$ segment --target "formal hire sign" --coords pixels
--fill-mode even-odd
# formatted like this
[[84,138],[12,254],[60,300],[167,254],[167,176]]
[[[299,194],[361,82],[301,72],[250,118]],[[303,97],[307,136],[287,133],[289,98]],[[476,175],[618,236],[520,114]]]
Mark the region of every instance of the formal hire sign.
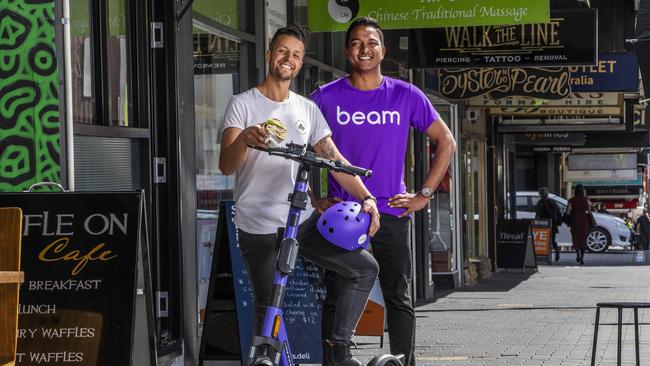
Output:
[[540,66],[593,65],[597,60],[597,9],[572,9],[552,11],[550,22],[541,23],[494,26],[457,26],[442,28],[418,29],[410,30],[409,51],[409,68],[444,68]]
[[307,3],[308,25],[310,32],[346,31],[352,19],[363,16],[369,16],[378,20],[383,29],[403,29],[454,26],[516,24],[545,23],[549,21],[549,0],[466,0],[462,1],[452,0],[425,0],[405,1],[383,0],[309,0]]
[[134,323],[137,240],[139,232],[140,193],[118,192],[114,193],[3,193],[0,197],[0,206],[20,207],[23,211],[22,266],[26,280],[20,289],[18,345],[16,365],[130,365]]

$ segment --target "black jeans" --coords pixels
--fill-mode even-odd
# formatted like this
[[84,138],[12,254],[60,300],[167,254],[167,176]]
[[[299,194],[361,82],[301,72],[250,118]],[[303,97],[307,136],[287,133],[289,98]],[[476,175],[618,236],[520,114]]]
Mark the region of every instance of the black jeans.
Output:
[[[379,270],[377,262],[370,253],[364,250],[347,251],[331,244],[316,229],[317,214],[314,214],[299,227],[297,239],[300,245],[300,254],[308,258],[324,268],[335,272],[342,278],[341,295],[336,303],[337,310],[334,316],[331,335],[331,340],[336,343],[345,343],[350,342],[355,327],[362,313]],[[278,247],[277,234],[261,235],[250,234],[239,230],[239,245],[244,260],[255,299],[256,320],[256,335],[261,331],[266,310],[270,301],[274,275],[276,270]]]
[[[391,354],[405,354],[405,366],[415,366],[414,352],[415,338],[415,313],[410,294],[410,286],[412,278],[411,252],[408,243],[408,237],[409,219],[386,215],[382,215],[380,219],[381,226],[377,234],[371,239],[372,253],[379,264],[379,278],[386,307],[390,347]],[[332,328],[333,315],[337,309],[337,299],[345,295],[338,291],[341,281],[340,276],[328,271],[327,276],[327,283],[328,292],[324,305],[322,326],[323,338],[328,338]]]

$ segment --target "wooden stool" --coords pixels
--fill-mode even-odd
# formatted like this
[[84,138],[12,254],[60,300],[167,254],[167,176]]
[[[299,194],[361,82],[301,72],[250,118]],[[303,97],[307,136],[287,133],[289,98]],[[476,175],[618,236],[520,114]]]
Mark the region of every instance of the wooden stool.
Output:
[[11,366],[15,364],[16,349],[17,343],[18,309],[19,284],[24,281],[24,276],[20,269],[20,260],[22,217],[22,211],[18,208],[0,208],[0,323],[0,366]]
[[633,309],[634,313],[635,341],[636,361],[636,365],[640,366],[639,347],[638,314],[638,308],[650,308],[650,303],[632,302],[604,302],[602,303],[597,303],[593,344],[592,352],[591,365],[595,366],[595,358],[597,345],[597,341],[599,322],[600,308],[614,308],[618,310],[618,320],[617,325],[618,329],[617,352],[617,365],[621,366],[621,353],[622,331],[622,313],[623,309]]

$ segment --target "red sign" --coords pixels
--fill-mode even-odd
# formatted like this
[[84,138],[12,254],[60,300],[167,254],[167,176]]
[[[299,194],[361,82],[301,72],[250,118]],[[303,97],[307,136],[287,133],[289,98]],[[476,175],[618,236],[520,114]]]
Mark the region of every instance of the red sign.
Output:
[[637,208],[638,204],[638,199],[636,198],[627,200],[623,199],[611,200],[597,201],[606,209],[633,209]]
[[551,225],[550,220],[543,220],[533,220],[531,227],[532,227],[532,231],[533,239],[534,243],[535,255],[542,256],[546,256],[550,253],[551,239]]

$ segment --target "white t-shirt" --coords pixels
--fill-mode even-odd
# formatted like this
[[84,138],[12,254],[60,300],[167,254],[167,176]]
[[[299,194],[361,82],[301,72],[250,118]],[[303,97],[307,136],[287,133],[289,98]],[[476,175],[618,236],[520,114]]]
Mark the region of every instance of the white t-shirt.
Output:
[[[241,229],[250,234],[269,234],[276,233],[279,227],[285,228],[290,205],[288,195],[293,191],[299,164],[295,161],[276,156],[271,156],[265,152],[249,148],[243,165],[236,173],[235,195],[236,207],[235,224]],[[232,127],[242,129],[263,122],[270,118],[276,118],[285,124],[288,129],[287,136],[282,146],[289,142],[313,145],[331,134],[329,127],[318,107],[310,100],[290,91],[287,100],[280,102],[274,101],[266,97],[255,87],[231,98],[224,117],[224,129]],[[314,211],[309,202],[306,211],[302,212],[300,223],[304,222]]]

